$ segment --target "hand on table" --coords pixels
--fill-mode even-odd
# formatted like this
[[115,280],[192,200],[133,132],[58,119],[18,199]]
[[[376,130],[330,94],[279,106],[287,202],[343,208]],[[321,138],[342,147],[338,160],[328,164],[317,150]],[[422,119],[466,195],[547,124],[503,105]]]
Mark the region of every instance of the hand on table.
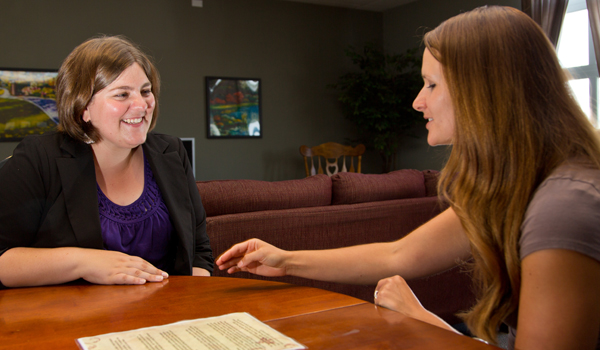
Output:
[[226,270],[230,274],[235,272],[244,271],[259,275],[273,277],[286,275],[285,256],[287,252],[262,241],[257,239],[252,239],[235,245],[225,252],[217,259],[216,263],[220,270]]
[[411,289],[403,278],[399,276],[392,277],[380,280],[375,290],[374,302],[375,304],[401,313],[412,318],[461,334],[442,319],[433,313],[425,309]]
[[374,302],[375,304],[401,313],[411,317],[419,319],[418,315],[428,312],[421,304],[404,279],[398,275],[390,278],[383,279],[378,282],[375,292],[375,297]]
[[88,249],[82,250],[83,256],[79,265],[79,270],[80,277],[91,283],[100,284],[143,284],[147,282],[159,282],[168,277],[167,273],[162,271],[140,257],[132,256],[120,252],[104,250]]

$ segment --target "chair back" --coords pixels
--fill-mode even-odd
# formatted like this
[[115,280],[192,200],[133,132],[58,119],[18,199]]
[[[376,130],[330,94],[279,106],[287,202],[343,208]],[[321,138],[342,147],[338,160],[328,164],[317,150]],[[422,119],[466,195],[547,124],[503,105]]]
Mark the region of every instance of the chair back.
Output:
[[[329,142],[313,147],[309,147],[304,145],[300,147],[300,152],[304,158],[306,174],[307,177],[313,175],[325,173],[330,176],[339,172],[361,172],[361,162],[362,156],[365,151],[365,147],[362,143],[355,147],[348,146],[333,142]],[[356,157],[356,169],[353,163]],[[310,159],[310,168],[309,165],[309,157]]]

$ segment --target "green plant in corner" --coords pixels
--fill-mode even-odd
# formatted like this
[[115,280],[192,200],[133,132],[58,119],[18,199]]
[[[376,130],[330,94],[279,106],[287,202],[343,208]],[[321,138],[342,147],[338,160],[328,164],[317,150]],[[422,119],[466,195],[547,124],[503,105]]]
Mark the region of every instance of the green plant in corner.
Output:
[[423,83],[420,71],[421,65],[421,59],[417,48],[407,50],[404,54],[386,54],[381,51],[373,44],[366,44],[361,53],[350,46],[345,53],[360,70],[348,73],[340,77],[337,83],[328,86],[340,91],[339,100],[343,106],[345,116],[358,127],[359,137],[356,141],[364,144],[368,149],[376,151],[381,155],[383,162],[383,172],[395,171],[395,161],[399,143],[402,136],[414,135],[416,125],[424,122],[423,115],[412,108],[412,102],[420,90]]

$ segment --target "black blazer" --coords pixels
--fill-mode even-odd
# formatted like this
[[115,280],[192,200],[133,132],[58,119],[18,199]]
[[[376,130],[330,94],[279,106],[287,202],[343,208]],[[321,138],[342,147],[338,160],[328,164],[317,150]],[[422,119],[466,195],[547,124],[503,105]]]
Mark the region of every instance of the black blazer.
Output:
[[[11,159],[0,169],[0,254],[13,247],[38,247],[43,248],[66,247],[77,247],[103,249],[103,243],[100,224],[93,153],[91,147],[64,134],[55,132],[47,135],[26,137],[16,148]],[[177,236],[176,257],[172,274],[191,275],[193,266],[213,271],[213,258],[206,230],[206,217],[196,185],[192,169],[182,142],[178,138],[161,134],[149,133],[143,148],[167,207]]]

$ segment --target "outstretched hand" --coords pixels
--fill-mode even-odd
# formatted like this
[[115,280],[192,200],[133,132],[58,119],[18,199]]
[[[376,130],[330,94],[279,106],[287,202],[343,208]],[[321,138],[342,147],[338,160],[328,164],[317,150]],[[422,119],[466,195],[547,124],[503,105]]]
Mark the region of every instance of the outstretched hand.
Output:
[[79,273],[80,277],[91,283],[100,284],[143,284],[147,282],[159,282],[168,277],[167,273],[157,268],[142,258],[128,255],[124,253],[114,251],[90,249],[85,249],[83,260],[84,262],[79,265]]
[[287,275],[285,261],[288,252],[275,247],[258,239],[251,239],[235,245],[221,255],[215,262],[220,270],[226,270],[230,274],[241,271],[244,271],[259,275],[271,277],[283,276]]

